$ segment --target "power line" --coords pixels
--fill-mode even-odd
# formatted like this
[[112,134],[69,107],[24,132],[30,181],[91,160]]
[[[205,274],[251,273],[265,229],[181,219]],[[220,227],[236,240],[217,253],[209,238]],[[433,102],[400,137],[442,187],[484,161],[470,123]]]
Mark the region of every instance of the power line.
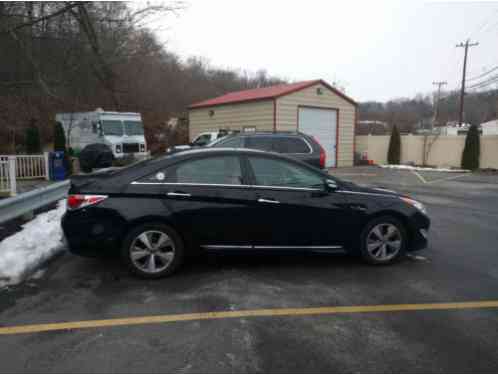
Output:
[[489,85],[498,81],[498,75],[496,75],[484,81],[482,81],[468,87],[468,89],[470,89],[479,88],[489,86]]
[[461,43],[455,46],[458,48],[461,47],[465,48],[464,53],[464,59],[462,75],[462,81],[460,97],[459,123],[460,127],[462,125],[463,121],[464,102],[465,90],[466,69],[467,65],[468,49],[470,47],[476,46],[479,44],[478,42],[474,43],[470,43],[470,39],[467,39],[465,43]]
[[491,15],[490,17],[485,19],[483,23],[479,24],[478,28],[474,29],[474,31],[469,34],[469,39],[475,36],[476,33],[479,33],[485,29],[490,23],[496,19],[495,16],[498,12],[498,9],[496,9]]
[[495,67],[486,72],[481,74],[467,79],[467,81],[472,81],[483,77],[497,70],[498,70],[498,66],[495,66]]

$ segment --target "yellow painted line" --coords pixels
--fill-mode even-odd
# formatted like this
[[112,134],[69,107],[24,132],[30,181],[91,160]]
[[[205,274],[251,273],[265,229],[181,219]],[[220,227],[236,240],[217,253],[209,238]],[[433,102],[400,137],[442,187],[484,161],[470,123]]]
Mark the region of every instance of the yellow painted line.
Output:
[[0,327],[0,335],[8,335],[34,333],[54,331],[123,326],[169,323],[187,321],[209,320],[235,318],[293,316],[303,316],[360,313],[393,312],[439,310],[479,309],[490,308],[498,308],[498,299],[488,301],[461,302],[439,303],[411,304],[377,305],[347,306],[303,308],[262,309],[252,310],[228,311],[179,314],[149,316],[109,319],[40,324]]

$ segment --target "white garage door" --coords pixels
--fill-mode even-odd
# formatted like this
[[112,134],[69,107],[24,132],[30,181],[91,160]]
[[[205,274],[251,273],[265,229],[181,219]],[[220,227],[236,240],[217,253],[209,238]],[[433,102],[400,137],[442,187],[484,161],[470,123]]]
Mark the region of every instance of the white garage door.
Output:
[[299,131],[314,137],[319,142],[326,152],[326,167],[336,167],[336,148],[337,112],[338,111],[330,109],[308,108],[299,108],[298,129]]

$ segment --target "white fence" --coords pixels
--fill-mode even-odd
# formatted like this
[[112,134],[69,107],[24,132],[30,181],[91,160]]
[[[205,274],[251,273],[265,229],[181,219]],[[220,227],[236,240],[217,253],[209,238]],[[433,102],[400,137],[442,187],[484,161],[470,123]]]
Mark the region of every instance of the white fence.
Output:
[[6,193],[12,195],[16,195],[16,191],[17,189],[16,185],[15,170],[16,170],[15,157],[0,157],[0,194],[5,194]]
[[49,167],[48,152],[41,155],[0,155],[0,193],[7,193],[11,195],[16,195],[16,180],[29,179],[44,179],[49,180]]

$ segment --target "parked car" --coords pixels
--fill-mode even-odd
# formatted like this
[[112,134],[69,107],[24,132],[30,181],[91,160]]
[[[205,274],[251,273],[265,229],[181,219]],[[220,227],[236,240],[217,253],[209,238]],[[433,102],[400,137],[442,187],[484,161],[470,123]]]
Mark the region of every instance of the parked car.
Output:
[[312,137],[300,132],[283,132],[267,132],[239,133],[226,136],[215,141],[208,145],[208,147],[221,147],[244,148],[248,148],[285,154],[294,158],[323,169],[325,168],[326,156],[325,152],[321,145]]
[[107,144],[99,143],[91,144],[84,147],[78,156],[80,168],[83,172],[88,173],[94,169],[111,167],[114,159],[112,150]]
[[168,275],[177,269],[188,254],[194,254],[199,251],[216,251],[228,249],[233,252],[263,250],[269,253],[286,249],[313,252],[343,252],[361,256],[368,262],[374,264],[387,264],[399,259],[405,252],[423,249],[427,244],[427,232],[431,223],[422,204],[406,196],[390,191],[364,187],[333,177],[310,165],[282,155],[247,149],[204,148],[181,152],[138,163],[127,168],[72,178],[67,203],[67,211],[62,219],[62,227],[71,252],[85,256],[98,256],[119,254],[126,265],[136,274],[148,278],[155,278]]
[[221,130],[213,132],[204,132],[199,134],[191,143],[182,145],[178,145],[170,147],[165,151],[169,153],[177,152],[193,148],[203,147],[213,142],[218,139],[226,136],[226,135],[230,133],[226,130]]

